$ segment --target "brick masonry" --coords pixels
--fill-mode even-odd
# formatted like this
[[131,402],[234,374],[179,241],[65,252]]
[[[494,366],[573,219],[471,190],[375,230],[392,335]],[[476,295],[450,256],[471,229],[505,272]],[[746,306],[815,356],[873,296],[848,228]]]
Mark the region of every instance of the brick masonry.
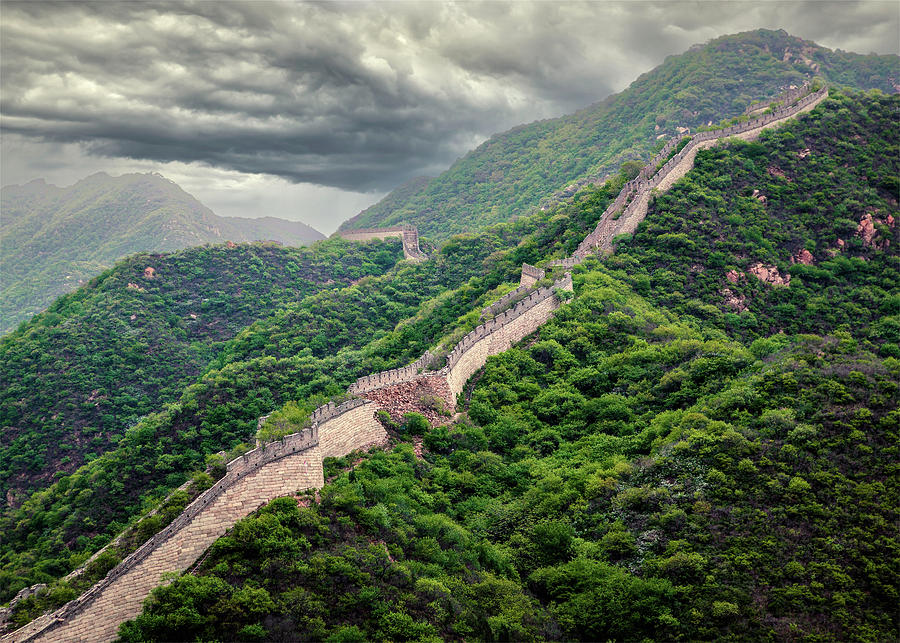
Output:
[[130,555],[102,580],[84,594],[51,614],[45,615],[3,638],[2,642],[39,641],[107,641],[115,638],[119,624],[138,615],[143,601],[154,587],[158,586],[164,573],[185,571],[218,538],[242,518],[276,497],[290,495],[300,490],[323,487],[322,457],[345,455],[354,450],[386,442],[388,436],[375,417],[376,404],[367,400],[353,400],[340,406],[326,405],[314,413],[312,427],[256,449],[228,463],[225,477],[193,501],[176,520]]
[[[792,105],[780,108],[771,113],[722,129],[704,132],[694,135],[686,146],[670,159],[657,172],[656,168],[665,156],[675,148],[681,137],[672,138],[654,159],[641,170],[636,178],[626,183],[621,192],[604,213],[595,229],[581,243],[569,262],[577,263],[592,252],[613,252],[612,240],[616,235],[633,233],[647,213],[652,191],[665,192],[692,169],[698,151],[716,145],[722,138],[738,138],[744,140],[754,140],[765,129],[781,125],[802,113],[810,111],[828,96],[827,88],[823,88],[817,92],[808,93]],[[566,259],[553,265],[565,265]]]

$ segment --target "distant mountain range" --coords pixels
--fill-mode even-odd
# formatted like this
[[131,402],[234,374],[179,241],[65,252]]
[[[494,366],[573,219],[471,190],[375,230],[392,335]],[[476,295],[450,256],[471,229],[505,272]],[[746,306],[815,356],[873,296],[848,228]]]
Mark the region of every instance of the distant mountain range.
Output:
[[829,49],[780,31],[760,30],[721,37],[677,55],[668,57],[663,64],[636,79],[627,89],[575,113],[520,126],[494,136],[459,160],[437,178],[416,178],[342,225],[341,230],[402,224],[417,225],[420,235],[441,240],[459,232],[472,232],[572,194],[585,183],[600,183],[629,159],[648,160],[664,142],[686,128],[692,129],[742,114],[750,103],[768,99],[817,75],[833,85],[897,93],[900,61],[896,55],[864,55]]
[[70,291],[113,264],[118,259],[135,252],[148,251],[165,252],[208,243],[272,240],[291,246],[305,245],[325,237],[306,224],[270,217],[256,219],[218,216],[172,181],[156,173],[113,176],[100,172],[62,189],[38,179],[24,185],[4,187],[0,193],[0,244],[0,332],[8,332],[23,320],[42,310],[58,296]]

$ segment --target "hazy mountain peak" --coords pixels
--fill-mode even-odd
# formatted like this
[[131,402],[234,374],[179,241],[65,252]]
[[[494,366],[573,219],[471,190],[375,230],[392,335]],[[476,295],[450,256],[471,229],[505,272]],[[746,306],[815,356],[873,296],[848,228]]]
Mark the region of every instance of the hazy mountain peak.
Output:
[[0,261],[2,331],[8,331],[23,319],[41,310],[58,295],[69,291],[109,266],[117,259],[138,251],[171,251],[191,246],[228,241],[274,240],[290,246],[303,245],[325,237],[304,223],[268,217],[259,219],[218,216],[173,181],[156,172],[134,173],[112,176],[105,172],[97,172],[63,188],[49,184],[43,179],[36,179],[22,186],[4,187],[0,193],[3,220],[0,229],[3,251]]

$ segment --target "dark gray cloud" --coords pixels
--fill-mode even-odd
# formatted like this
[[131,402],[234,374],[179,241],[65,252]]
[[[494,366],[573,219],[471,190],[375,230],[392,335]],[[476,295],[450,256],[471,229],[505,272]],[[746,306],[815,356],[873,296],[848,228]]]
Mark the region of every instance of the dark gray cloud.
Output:
[[280,177],[286,180],[354,191],[386,190],[414,175],[437,172],[490,134],[519,123],[572,111],[620,89],[667,56],[719,35],[760,27],[780,28],[828,46],[867,52],[896,53],[900,16],[897,2],[657,2],[378,3],[186,2],[2,3],[0,112],[3,132],[47,145],[77,143],[85,155],[110,159],[134,159]]

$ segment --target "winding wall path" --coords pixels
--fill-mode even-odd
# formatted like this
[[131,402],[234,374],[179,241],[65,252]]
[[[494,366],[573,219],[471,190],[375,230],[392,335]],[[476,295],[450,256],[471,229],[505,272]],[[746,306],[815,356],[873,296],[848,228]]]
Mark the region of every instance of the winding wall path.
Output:
[[641,221],[645,218],[653,191],[664,192],[669,189],[693,167],[696,156],[700,150],[712,147],[723,139],[734,138],[753,141],[764,130],[784,123],[814,108],[828,96],[827,86],[816,92],[808,94],[792,105],[776,110],[772,113],[722,129],[699,133],[693,136],[688,144],[658,170],[655,169],[664,157],[673,150],[682,137],[673,138],[654,159],[641,170],[637,178],[625,184],[621,192],[604,213],[595,229],[581,243],[572,257],[553,263],[569,267],[578,263],[593,252],[613,252],[612,240],[616,235],[633,233]]
[[185,571],[222,535],[239,520],[274,498],[290,495],[300,490],[323,487],[322,459],[385,442],[388,436],[374,416],[377,405],[367,400],[357,399],[340,406],[328,405],[317,410],[311,427],[254,450],[229,462],[225,476],[191,503],[176,520],[149,540],[109,572],[106,577],[82,595],[51,614],[45,615],[3,638],[3,642],[45,641],[65,643],[73,641],[108,641],[115,639],[119,623],[138,616],[143,601],[154,587],[161,583],[163,573]]
[[[115,638],[119,623],[137,616],[148,593],[160,583],[163,573],[185,571],[220,536],[239,520],[272,499],[323,485],[322,459],[387,441],[387,434],[374,416],[380,405],[358,397],[338,406],[328,404],[313,413],[310,427],[252,451],[228,463],[225,477],[195,499],[175,521],[136,550],[91,589],[55,612],[43,616],[2,638],[3,643],[30,641],[106,641]],[[423,378],[439,378],[453,403],[469,378],[483,366],[489,356],[503,352],[547,322],[561,303],[555,292],[572,289],[572,278],[568,273],[549,288],[538,288],[508,309],[470,331],[455,347],[440,371],[425,370],[433,358],[429,352],[409,366],[360,378],[348,391],[357,394]],[[591,252],[612,250],[612,236],[634,230],[646,214],[652,189],[665,191],[691,169],[698,151],[716,144],[721,137],[755,138],[763,128],[770,127],[813,108],[828,95],[825,88],[774,114],[726,129],[698,134],[656,173],[656,166],[679,142],[673,139],[620,193],[572,257],[552,263],[569,269]],[[407,228],[364,230],[341,233],[344,238],[359,240],[401,236],[406,258],[423,259],[415,229]],[[527,289],[539,275],[537,267],[523,266],[523,286]]]

